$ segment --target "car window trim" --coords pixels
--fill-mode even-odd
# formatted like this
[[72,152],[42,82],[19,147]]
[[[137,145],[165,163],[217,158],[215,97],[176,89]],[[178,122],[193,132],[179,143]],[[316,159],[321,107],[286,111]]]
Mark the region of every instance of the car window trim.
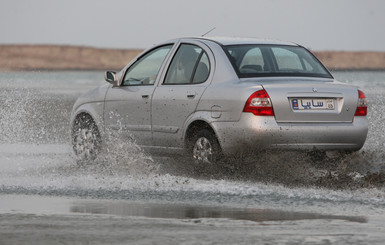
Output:
[[[193,69],[192,76],[191,75],[190,82],[188,83],[192,84],[195,82],[193,82],[195,77],[197,68],[203,55],[205,52],[201,47],[201,51],[199,55],[198,54],[198,58]],[[204,83],[207,79],[205,81],[198,83],[194,83],[197,84]],[[210,70],[209,71],[210,73]]]

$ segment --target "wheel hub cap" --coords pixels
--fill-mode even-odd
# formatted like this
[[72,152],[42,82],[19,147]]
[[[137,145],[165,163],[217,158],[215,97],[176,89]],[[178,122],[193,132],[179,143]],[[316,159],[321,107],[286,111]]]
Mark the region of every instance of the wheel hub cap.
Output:
[[74,142],[74,149],[77,154],[78,155],[82,158],[84,159],[88,159],[92,157],[92,156],[96,150],[97,146],[96,147],[97,141],[97,137],[93,131],[92,129],[84,128],[78,131],[75,137]]
[[213,150],[210,142],[207,138],[203,137],[200,137],[196,142],[193,149],[193,158],[198,161],[201,162],[205,162],[209,163],[212,162]]

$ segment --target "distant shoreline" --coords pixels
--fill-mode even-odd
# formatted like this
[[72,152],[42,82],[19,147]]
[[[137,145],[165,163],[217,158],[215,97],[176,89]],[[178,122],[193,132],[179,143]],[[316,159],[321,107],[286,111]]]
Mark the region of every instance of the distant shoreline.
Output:
[[[123,67],[119,68],[113,69],[85,69],[47,69],[43,68],[33,69],[4,69],[0,68],[0,72],[4,73],[21,72],[99,72],[112,71],[119,72]],[[364,69],[327,69],[331,72],[385,72],[385,69],[368,69],[362,68]]]
[[[97,48],[82,46],[54,45],[0,45],[0,71],[74,71],[83,70],[96,71],[113,70],[117,71],[121,69],[134,58],[144,50],[138,49],[117,49]],[[331,71],[385,71],[385,52],[345,51],[315,51],[313,52],[322,63]]]

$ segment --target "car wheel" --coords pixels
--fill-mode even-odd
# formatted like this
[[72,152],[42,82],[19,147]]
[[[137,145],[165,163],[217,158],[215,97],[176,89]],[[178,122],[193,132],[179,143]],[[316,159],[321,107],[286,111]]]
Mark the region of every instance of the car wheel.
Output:
[[197,132],[194,136],[191,142],[191,150],[192,158],[195,163],[202,164],[200,163],[207,164],[212,164],[217,163],[222,156],[222,152],[218,141],[215,135],[210,131],[206,129],[202,129]]
[[101,138],[97,127],[95,123],[90,116],[82,116],[75,120],[75,124],[73,130],[73,149],[77,157],[80,162],[86,162],[90,161],[95,160],[100,150],[101,142]]

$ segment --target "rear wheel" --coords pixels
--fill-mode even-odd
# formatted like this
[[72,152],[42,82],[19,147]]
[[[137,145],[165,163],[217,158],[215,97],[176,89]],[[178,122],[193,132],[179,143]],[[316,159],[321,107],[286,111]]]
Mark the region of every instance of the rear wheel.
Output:
[[217,139],[215,135],[210,131],[206,129],[201,129],[193,136],[190,147],[191,151],[192,158],[195,163],[202,164],[214,164],[218,162],[222,156],[221,148]]
[[93,120],[90,116],[86,115],[82,115],[77,118],[74,125],[73,132],[72,143],[75,154],[80,162],[86,162],[90,161],[95,160],[97,156],[100,151],[101,143],[101,139],[98,128]]

